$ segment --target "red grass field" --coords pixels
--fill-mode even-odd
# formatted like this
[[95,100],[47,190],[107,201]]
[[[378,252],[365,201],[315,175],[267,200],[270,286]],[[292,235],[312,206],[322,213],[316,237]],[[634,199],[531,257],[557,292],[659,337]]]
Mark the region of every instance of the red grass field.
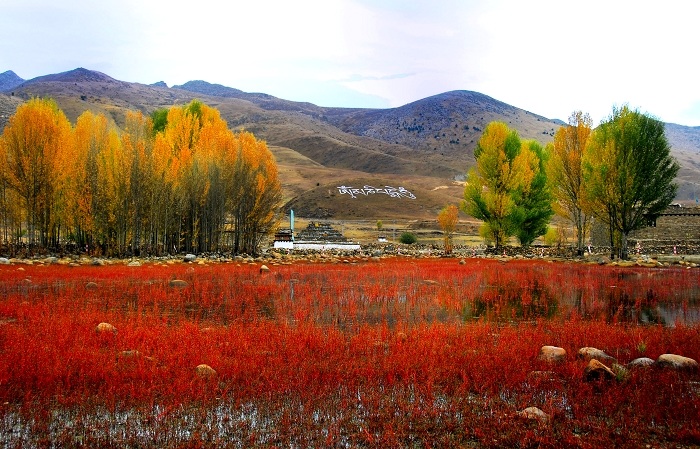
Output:
[[[566,263],[472,259],[462,266],[454,259],[396,259],[340,264],[298,264],[273,266],[271,272],[261,273],[258,266],[233,264],[72,267],[0,265],[0,447],[19,447],[411,447],[694,447],[700,444],[700,375],[696,372],[680,372],[655,368],[632,370],[615,380],[587,382],[583,377],[585,362],[574,357],[580,347],[591,346],[604,350],[624,364],[638,357],[674,353],[700,360],[700,326],[697,321],[700,290],[700,270],[681,268],[622,268]],[[565,362],[551,366],[537,359],[542,345],[562,346],[569,353]],[[532,405],[553,417],[547,424],[521,419],[516,412]],[[96,332],[100,322],[111,323],[118,332]],[[196,371],[199,364],[209,365],[216,373]],[[185,280],[185,287],[170,286],[173,279]]]

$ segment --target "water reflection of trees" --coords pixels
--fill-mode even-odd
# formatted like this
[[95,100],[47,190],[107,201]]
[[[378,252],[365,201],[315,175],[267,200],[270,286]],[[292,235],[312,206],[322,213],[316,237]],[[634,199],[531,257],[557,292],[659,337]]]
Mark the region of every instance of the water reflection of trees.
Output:
[[696,323],[700,321],[700,287],[694,284],[688,285],[687,273],[677,270],[611,269],[607,267],[585,266],[570,266],[568,271],[544,267],[506,266],[502,264],[484,274],[463,305],[461,315],[463,320],[482,319],[497,321],[517,321],[538,319],[567,318],[574,316],[585,319],[635,324],[672,326],[678,323]]
[[462,314],[464,320],[480,318],[497,321],[518,321],[542,318],[550,319],[555,317],[559,310],[559,299],[552,293],[550,288],[535,278],[529,285],[520,285],[513,281],[496,284],[489,284],[481,286],[480,291],[470,303],[465,304]]

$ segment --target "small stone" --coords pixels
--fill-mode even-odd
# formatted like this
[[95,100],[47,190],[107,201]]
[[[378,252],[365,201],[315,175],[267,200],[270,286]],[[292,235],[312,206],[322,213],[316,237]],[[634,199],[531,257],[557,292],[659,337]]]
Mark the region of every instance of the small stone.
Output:
[[2,257],[0,257],[0,265],[9,265],[10,263],[9,259]]
[[616,378],[615,373],[608,367],[601,362],[595,359],[591,359],[588,364],[584,370],[584,377],[586,381],[590,381],[602,379],[603,380],[610,380]]
[[193,262],[197,259],[197,256],[193,254],[186,254],[183,260],[188,263]]
[[595,359],[600,361],[604,363],[611,363],[616,362],[615,358],[607,354],[603,351],[599,349],[592,347],[584,347],[579,349],[577,356],[581,359],[588,361]]
[[261,265],[260,270],[259,268],[260,273],[269,272],[270,270],[270,268],[266,265]]
[[537,407],[528,407],[518,412],[518,416],[525,419],[537,421],[541,424],[548,424],[551,420],[551,416],[546,413]]
[[648,367],[652,366],[656,363],[653,359],[646,357],[640,357],[642,358],[637,358],[633,360],[627,364],[627,367],[631,369],[636,368]]
[[209,379],[215,377],[216,377],[217,373],[212,367],[206,364],[201,364],[197,366],[195,370],[197,375],[201,378],[205,379]]
[[88,290],[95,290],[99,287],[97,283],[93,282],[89,282],[85,284],[85,289]]
[[188,284],[186,281],[178,279],[174,279],[169,282],[169,286],[173,288],[184,288],[188,286]]
[[142,354],[137,350],[124,350],[119,353],[119,357],[125,359],[133,359],[140,358]]
[[138,261],[132,261],[127,264],[128,267],[140,267],[141,265],[142,264]]
[[100,322],[96,327],[96,332],[100,334],[109,333],[117,334],[117,329],[111,324],[106,322]]
[[105,261],[102,259],[96,258],[91,261],[91,265],[94,266],[103,266],[105,265]]
[[658,357],[656,362],[659,367],[670,368],[675,370],[690,371],[694,372],[698,370],[698,365],[697,361],[691,358],[686,357],[674,354],[663,354]]
[[464,265],[466,264],[466,260],[465,259],[461,259],[459,262],[459,265]]
[[566,350],[560,347],[552,346],[542,346],[540,350],[539,356],[539,360],[552,363],[559,363],[564,361],[566,357]]

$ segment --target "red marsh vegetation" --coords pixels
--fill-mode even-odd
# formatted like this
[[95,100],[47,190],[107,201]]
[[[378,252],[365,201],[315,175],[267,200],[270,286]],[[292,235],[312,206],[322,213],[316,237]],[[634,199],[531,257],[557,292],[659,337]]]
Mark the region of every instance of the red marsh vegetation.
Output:
[[[457,260],[396,258],[352,263],[278,265],[265,272],[255,265],[146,264],[140,267],[117,266],[1,265],[0,270],[0,442],[3,447],[639,447],[689,447],[700,444],[700,377],[697,372],[658,368],[619,368],[634,359],[672,353],[700,360],[700,328],[698,321],[700,270],[681,268],[630,268],[538,261]],[[587,363],[575,356],[581,347],[597,347],[616,359],[619,365],[614,379],[587,381],[582,374]],[[565,348],[567,355],[559,364],[542,361],[537,355],[544,344]],[[522,418],[521,410],[536,406],[548,416],[540,421]]]

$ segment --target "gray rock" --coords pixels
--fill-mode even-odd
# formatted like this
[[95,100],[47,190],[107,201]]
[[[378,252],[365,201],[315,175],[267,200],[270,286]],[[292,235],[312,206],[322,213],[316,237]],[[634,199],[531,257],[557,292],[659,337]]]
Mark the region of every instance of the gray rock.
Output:
[[677,370],[692,371],[698,371],[698,365],[697,361],[691,358],[686,357],[674,354],[663,354],[658,357],[656,362],[659,367],[669,368]]
[[189,262],[194,262],[197,258],[197,256],[193,254],[186,254],[184,258],[184,262],[191,263]]
[[638,368],[648,367],[652,366],[656,363],[653,359],[646,357],[642,357],[633,360],[627,364],[627,367],[631,369]]
[[10,263],[9,259],[2,257],[0,257],[0,265],[9,265]]

